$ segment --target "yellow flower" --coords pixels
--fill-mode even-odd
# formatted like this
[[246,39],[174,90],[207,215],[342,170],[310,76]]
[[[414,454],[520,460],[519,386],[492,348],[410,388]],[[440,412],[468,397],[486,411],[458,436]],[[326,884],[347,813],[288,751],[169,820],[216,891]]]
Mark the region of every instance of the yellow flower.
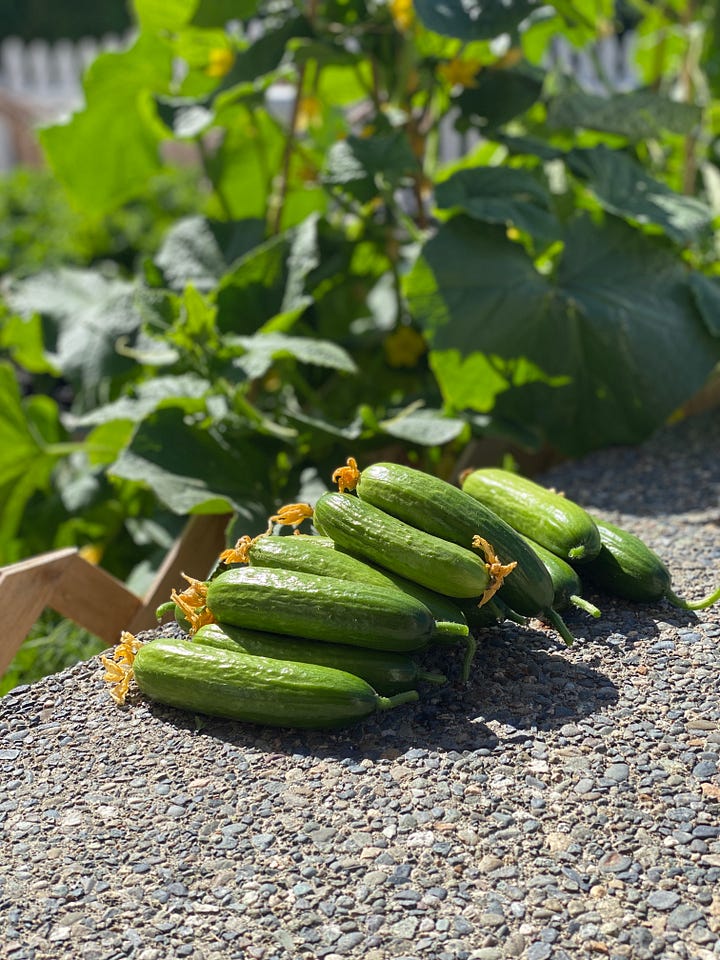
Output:
[[352,457],[348,457],[346,461],[346,465],[338,468],[332,473],[332,481],[338,483],[339,492],[354,491],[360,478],[360,472],[357,465],[357,461]]
[[208,59],[208,63],[205,71],[208,76],[215,78],[221,78],[229,73],[233,65],[235,57],[233,51],[228,48],[215,48],[210,50]]
[[414,19],[413,0],[390,0],[390,9],[392,17],[398,30],[402,31],[406,31],[412,26]]
[[80,548],[78,552],[81,557],[88,562],[94,565],[98,565],[103,555],[103,547],[99,544],[86,544]]
[[101,656],[101,661],[106,671],[103,677],[104,681],[110,685],[109,693],[116,703],[123,704],[127,695],[129,687],[134,675],[133,668],[134,659],[142,644],[133,634],[123,631],[119,642],[114,649],[111,657]]
[[403,325],[394,330],[384,341],[384,347],[387,361],[390,366],[397,367],[414,367],[419,359],[426,351],[426,345],[424,339],[420,333],[411,327]]
[[269,517],[269,525],[275,524],[296,526],[301,524],[306,519],[311,519],[314,513],[313,509],[309,504],[301,503],[293,503],[282,506],[277,513]]
[[438,73],[452,86],[470,87],[475,86],[475,78],[482,66],[480,62],[473,60],[463,60],[456,58],[438,65]]
[[502,57],[495,62],[494,67],[504,69],[510,69],[523,59],[523,52],[521,48],[517,47],[511,47]]
[[311,127],[316,127],[320,125],[322,121],[322,102],[317,96],[307,95],[300,98],[295,126],[296,131],[300,133],[304,132]]

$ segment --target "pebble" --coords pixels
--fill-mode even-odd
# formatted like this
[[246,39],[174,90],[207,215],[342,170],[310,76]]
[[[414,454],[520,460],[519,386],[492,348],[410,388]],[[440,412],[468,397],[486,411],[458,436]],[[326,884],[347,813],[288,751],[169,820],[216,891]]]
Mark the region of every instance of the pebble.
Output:
[[[446,648],[428,655],[431,667],[447,672],[449,684],[421,691],[423,700],[340,731],[297,732],[237,725],[149,704],[137,695],[119,710],[102,687],[100,661],[92,659],[0,698],[0,900],[3,904],[4,954],[11,960],[164,960],[287,960],[290,956],[337,960],[567,960],[583,955],[622,960],[711,960],[720,956],[720,823],[720,675],[717,670],[720,606],[694,614],[660,603],[631,605],[586,589],[604,613],[598,621],[573,611],[565,615],[577,641],[569,649],[542,623],[496,627],[484,633],[468,684],[461,682],[461,654]],[[643,537],[669,565],[677,594],[701,597],[720,581],[720,413],[681,420],[637,449],[615,448],[549,470],[544,481]]]

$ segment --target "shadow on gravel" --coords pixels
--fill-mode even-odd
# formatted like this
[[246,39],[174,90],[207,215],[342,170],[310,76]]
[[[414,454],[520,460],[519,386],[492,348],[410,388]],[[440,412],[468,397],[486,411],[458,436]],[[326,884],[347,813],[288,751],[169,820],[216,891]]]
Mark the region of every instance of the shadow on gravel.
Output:
[[338,731],[291,730],[247,725],[184,713],[155,704],[149,704],[150,712],[158,719],[186,731],[230,744],[239,750],[250,749],[275,754],[341,759],[347,762],[397,757],[412,748],[439,751],[491,750],[498,744],[498,734],[487,725],[492,722],[503,724],[502,739],[513,739],[578,721],[617,701],[618,689],[600,668],[567,660],[553,633],[512,626],[487,630],[480,640],[468,682],[461,680],[463,645],[434,653],[427,664],[446,673],[449,682],[443,686],[421,685],[419,702],[394,709]]
[[[676,609],[664,602],[658,605],[627,604],[596,595],[588,597],[604,611],[598,621],[573,611],[564,617],[577,640],[572,653],[591,643],[593,652],[577,663],[551,629],[536,629],[508,624],[482,632],[467,683],[461,679],[464,646],[437,648],[424,658],[428,666],[446,673],[448,684],[420,686],[421,701],[376,715],[351,726],[334,731],[296,730],[255,726],[187,713],[149,703],[151,714],[175,728],[223,742],[240,750],[259,750],[270,755],[293,755],[340,759],[348,763],[396,757],[411,749],[442,751],[493,750],[501,740],[513,740],[581,721],[617,702],[620,691],[607,674],[611,661],[631,655],[636,647],[660,640],[662,629],[694,626],[700,620],[693,612]],[[487,725],[502,725],[500,732]]]
[[717,510],[720,479],[720,459],[717,454],[720,437],[720,410],[715,409],[665,427],[639,447],[615,447],[592,453],[573,463],[558,465],[539,478],[544,484],[556,487],[591,510],[616,511],[641,517],[660,517],[689,512]]

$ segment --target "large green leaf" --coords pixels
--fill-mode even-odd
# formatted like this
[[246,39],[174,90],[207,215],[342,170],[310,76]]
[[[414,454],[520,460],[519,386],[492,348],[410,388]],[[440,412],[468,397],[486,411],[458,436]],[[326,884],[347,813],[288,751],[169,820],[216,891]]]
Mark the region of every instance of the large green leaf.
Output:
[[209,428],[190,422],[183,409],[178,407],[166,407],[158,410],[140,423],[129,445],[109,469],[111,475],[138,482],[152,489],[160,501],[176,514],[237,512],[248,522],[256,522],[267,516],[268,498],[266,475],[271,461],[271,449],[251,430],[226,432],[220,423]]
[[155,259],[171,289],[182,290],[190,283],[203,293],[212,290],[231,265],[263,240],[265,226],[261,220],[248,220],[233,222],[214,221],[198,216],[181,219],[169,230]]
[[342,189],[364,203],[369,201],[384,189],[392,188],[399,185],[404,178],[418,170],[418,161],[413,153],[406,135],[400,130],[367,137],[350,136],[338,142],[330,149],[323,177],[325,183]]
[[460,418],[449,416],[440,410],[426,408],[420,409],[411,408],[393,417],[380,422],[379,427],[387,434],[410,443],[425,446],[436,446],[445,444],[455,439],[468,429],[466,421]]
[[199,0],[133,0],[134,10],[141,27],[146,30],[177,30],[189,22],[195,13]]
[[633,141],[639,141],[660,136],[664,132],[689,134],[701,123],[702,111],[699,106],[669,99],[646,88],[626,93],[615,93],[608,97],[577,91],[560,94],[550,100],[548,108],[548,123],[551,128],[583,128],[621,135]]
[[277,69],[283,59],[288,43],[302,37],[311,37],[313,32],[306,17],[281,18],[273,24],[265,24],[263,33],[238,54],[232,68],[223,81],[221,89],[226,92],[239,84],[254,83],[260,78]]
[[39,137],[53,171],[70,192],[77,203],[91,212],[105,213],[144,191],[150,178],[161,169],[158,126],[153,114],[152,94],[168,93],[172,70],[171,50],[162,40],[151,35],[141,34],[129,50],[101,54],[90,65],[84,79],[85,107],[67,120],[40,130]]
[[274,177],[279,169],[285,145],[285,138],[281,130],[264,109],[252,109],[246,102],[224,112],[224,132],[222,142],[208,162],[208,170],[216,195],[215,210],[226,219],[266,218]]
[[[502,229],[458,217],[443,225],[427,244],[406,285],[411,308],[432,339],[433,354],[457,350],[457,362],[446,369],[436,366],[442,390],[457,395],[461,389],[467,407],[485,411],[494,398],[498,415],[541,425],[549,441],[570,454],[580,454],[599,446],[643,440],[700,387],[720,355],[720,339],[714,339],[697,313],[688,281],[688,270],[663,241],[646,235],[611,217],[601,226],[584,217],[569,224],[556,277],[541,276],[521,247],[508,241]],[[480,352],[500,375],[490,395],[479,365],[464,370],[459,361],[471,359]],[[519,357],[528,367],[518,383]]]
[[591,149],[572,149],[565,158],[572,173],[586,181],[603,208],[610,212],[643,224],[654,224],[679,243],[691,242],[711,226],[713,215],[711,209],[699,199],[678,194],[646,173],[640,164],[624,153],[600,145]]
[[6,291],[6,297],[12,309],[26,316],[40,314],[46,322],[46,346],[48,358],[60,372],[90,394],[94,393],[102,381],[127,371],[135,362],[118,351],[118,342],[133,337],[143,320],[135,300],[135,285],[119,279],[106,279],[100,272],[63,268],[55,272],[39,274],[14,283]]
[[204,398],[210,393],[212,386],[210,382],[193,374],[186,374],[178,376],[156,376],[137,385],[132,394],[125,395],[110,403],[99,406],[83,415],[66,417],[65,422],[73,427],[99,425],[119,420],[128,420],[136,423],[145,418],[168,401],[190,413],[205,409]]
[[710,333],[714,336],[720,338],[720,280],[716,277],[711,277],[695,272],[690,275],[690,288],[696,305]]
[[466,120],[486,131],[491,131],[526,112],[538,99],[542,91],[543,75],[540,70],[523,65],[511,69],[498,69],[488,68],[478,75],[473,86],[467,88],[453,101],[458,107]]
[[38,395],[22,400],[12,365],[6,362],[0,362],[0,407],[2,411],[0,418],[0,563],[7,562],[7,542],[14,536],[21,521],[26,503],[36,491],[48,489],[52,472],[59,458],[69,452],[63,442],[65,435],[59,421],[57,405],[48,397]]
[[287,278],[287,258],[289,250],[288,237],[279,235],[254,248],[236,262],[233,268],[224,275],[218,284],[215,296],[218,310],[217,317],[218,329],[224,332],[242,334],[253,333],[269,320],[282,312]]
[[532,236],[544,239],[556,239],[560,233],[560,225],[551,210],[551,200],[549,192],[538,178],[526,170],[502,166],[491,167],[487,166],[460,170],[438,185],[435,192],[437,205],[442,208],[463,210],[474,219],[516,227],[527,232]]
[[419,18],[428,29],[445,36],[454,37],[464,41],[488,40],[496,37],[503,33],[515,31],[522,21],[541,6],[540,0],[466,0],[445,0],[441,3],[434,3],[429,0],[415,0],[414,6]]
[[258,9],[259,0],[199,0],[195,0],[196,9],[191,22],[196,26],[207,28],[225,26],[228,22],[252,17]]
[[285,357],[291,357],[302,363],[325,367],[349,373],[357,373],[357,368],[353,360],[345,350],[337,344],[330,341],[304,337],[290,336],[277,333],[260,333],[253,336],[225,337],[225,345],[242,347],[246,352],[234,361],[234,365],[242,369],[249,378],[262,377],[270,368],[275,360]]

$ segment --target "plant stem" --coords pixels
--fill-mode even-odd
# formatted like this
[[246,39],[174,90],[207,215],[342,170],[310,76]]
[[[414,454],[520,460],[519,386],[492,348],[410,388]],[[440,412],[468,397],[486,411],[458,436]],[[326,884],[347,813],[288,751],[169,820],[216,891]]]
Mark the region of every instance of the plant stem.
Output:
[[295,99],[282,157],[280,176],[276,194],[269,215],[270,222],[269,226],[270,232],[273,236],[280,232],[284,207],[288,189],[290,168],[294,148],[298,121],[306,72],[306,63],[302,63],[299,69]]

